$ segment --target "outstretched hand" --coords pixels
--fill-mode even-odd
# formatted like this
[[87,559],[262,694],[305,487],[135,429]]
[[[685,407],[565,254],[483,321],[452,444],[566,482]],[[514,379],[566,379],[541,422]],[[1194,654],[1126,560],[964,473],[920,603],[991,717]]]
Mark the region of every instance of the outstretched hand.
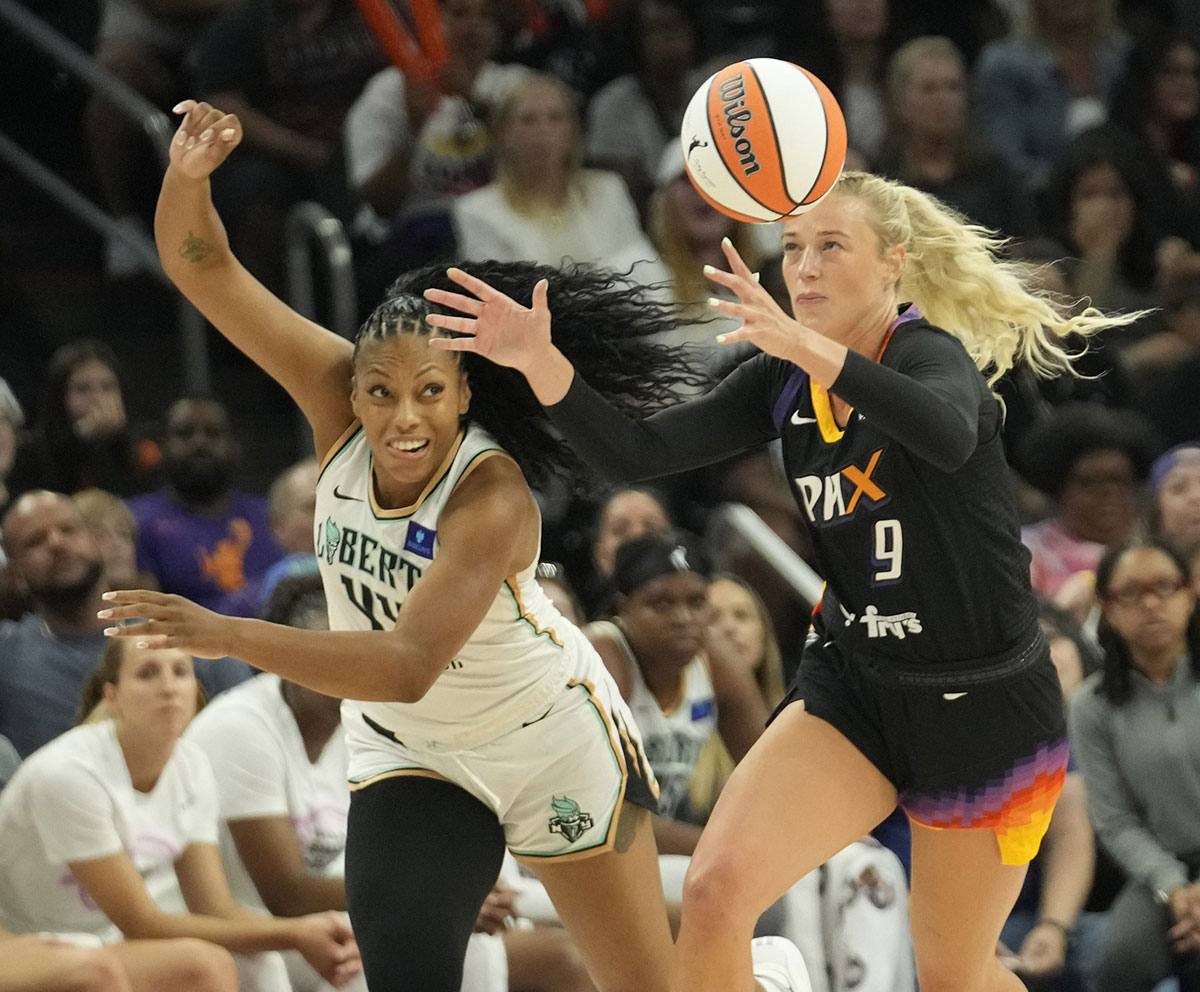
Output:
[[173,107],[175,113],[185,115],[172,141],[169,154],[171,165],[191,179],[199,180],[207,178],[228,156],[241,140],[244,133],[237,115],[227,114],[209,104],[188,99]]
[[105,636],[135,638],[139,647],[182,649],[198,658],[221,658],[231,655],[231,626],[234,620],[206,609],[181,596],[146,590],[123,590],[104,593],[102,597],[112,605],[98,612],[100,620],[127,621],[104,629]]
[[706,277],[733,292],[740,299],[736,302],[711,298],[708,303],[712,309],[743,322],[739,329],[716,336],[718,343],[725,344],[748,341],[771,355],[795,362],[795,353],[807,334],[813,333],[783,311],[768,292],[760,284],[729,239],[722,240],[722,248],[730,266],[728,272],[706,265],[703,270]]
[[473,296],[434,288],[427,289],[423,295],[431,302],[457,310],[469,316],[429,314],[426,319],[430,325],[459,333],[465,336],[434,338],[431,346],[443,350],[473,352],[497,364],[523,371],[532,367],[551,350],[551,316],[547,302],[548,284],[544,278],[533,287],[531,306],[526,308],[480,279],[458,268],[449,268],[447,276]]

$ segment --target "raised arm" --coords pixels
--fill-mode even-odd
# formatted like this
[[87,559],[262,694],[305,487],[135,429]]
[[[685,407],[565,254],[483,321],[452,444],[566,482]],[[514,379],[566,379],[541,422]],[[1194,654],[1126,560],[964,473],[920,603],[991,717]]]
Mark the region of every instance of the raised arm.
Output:
[[323,456],[354,419],[349,400],[352,344],[299,315],[258,282],[232,254],[225,229],[212,203],[209,177],[241,141],[242,129],[238,119],[206,104],[187,100],[176,108],[186,114],[171,145],[170,164],[164,177],[155,218],[155,236],[164,269],[179,289],[229,341],[287,390],[311,424],[318,456]]

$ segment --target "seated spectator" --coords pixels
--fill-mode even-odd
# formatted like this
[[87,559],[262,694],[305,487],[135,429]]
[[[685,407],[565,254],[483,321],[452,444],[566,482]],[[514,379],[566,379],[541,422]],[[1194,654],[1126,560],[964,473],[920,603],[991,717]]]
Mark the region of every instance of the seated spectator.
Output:
[[1066,4],[1055,0],[1031,0],[1017,7],[1018,19],[1011,36],[985,45],[973,72],[980,124],[996,149],[1007,158],[1024,183],[1036,190],[1046,185],[1052,168],[1072,138],[1106,119],[1111,95],[1123,66],[1127,45],[1112,25],[1111,5],[1094,0]]
[[72,501],[61,494],[34,490],[17,499],[0,522],[9,575],[18,593],[28,598],[33,610],[18,621],[0,621],[0,731],[24,758],[72,726],[80,691],[104,651],[103,623],[95,614],[104,605],[100,595],[106,590],[103,560],[95,540]]
[[267,501],[272,533],[284,556],[269,567],[259,579],[247,582],[240,591],[227,597],[224,611],[232,615],[259,616],[269,600],[278,582],[290,576],[314,574],[318,568],[314,547],[315,488],[319,472],[319,465],[315,458],[306,458],[286,469],[273,482],[268,492]]
[[[1066,273],[1070,295],[1085,298],[1097,307],[1129,312],[1158,305],[1165,276],[1165,267],[1187,263],[1173,259],[1180,246],[1152,224],[1145,208],[1145,192],[1137,182],[1135,167],[1127,143],[1109,141],[1104,130],[1091,131],[1070,145],[1052,173],[1045,196],[1051,232],[1074,257]],[[1153,322],[1144,321],[1112,337],[1110,343],[1120,350],[1155,329]]]
[[1130,51],[1124,71],[1113,98],[1111,125],[1133,140],[1142,188],[1146,190],[1148,218],[1160,230],[1186,239],[1193,248],[1200,248],[1200,47],[1195,40],[1180,34],[1162,32],[1161,27],[1138,41]]
[[586,155],[591,164],[620,174],[643,214],[654,186],[664,151],[669,146],[683,165],[678,150],[678,137],[686,106],[704,76],[699,67],[700,28],[696,6],[688,0],[639,0],[626,6],[618,17],[624,37],[629,40],[634,64],[633,71],[606,84],[588,101]]
[[621,545],[648,533],[669,531],[673,526],[664,495],[651,487],[618,487],[608,493],[596,512],[594,531],[595,536],[590,551],[591,574],[581,587],[586,618],[600,619],[610,617],[613,596],[612,577],[617,551]]
[[156,992],[167,987],[176,992],[237,992],[235,969],[228,953],[207,941],[191,939],[122,942],[107,946],[85,939],[91,935],[12,934],[0,927],[0,987],[7,992]]
[[103,562],[105,588],[116,590],[143,587],[142,578],[137,568],[137,526],[132,512],[125,502],[108,492],[93,488],[76,493],[72,498],[83,522],[95,540]]
[[1148,484],[1153,501],[1149,517],[1149,529],[1152,534],[1182,550],[1200,545],[1200,443],[1193,442],[1175,446],[1159,457],[1151,466]]
[[[231,897],[217,848],[217,787],[209,761],[195,745],[178,738],[194,714],[197,687],[190,656],[169,648],[137,648],[130,640],[113,639],[83,693],[84,710],[103,699],[112,718],[76,727],[27,758],[0,797],[0,833],[7,839],[0,852],[0,924],[18,933],[57,931],[90,933],[107,942],[122,939],[201,938],[236,953],[243,984],[250,984],[249,975],[267,976],[271,963],[282,972],[282,962],[256,952],[296,949],[328,980],[340,985],[361,970],[357,948],[346,924],[333,912],[282,920],[243,910]],[[272,985],[259,976],[260,987],[286,989],[286,983]]]
[[714,339],[724,328],[735,329],[739,322],[713,311],[707,301],[714,296],[729,297],[728,291],[704,277],[704,265],[725,265],[722,239],[728,237],[751,270],[760,271],[767,256],[780,253],[780,225],[741,223],[715,209],[699,193],[686,174],[684,160],[677,143],[673,141],[660,155],[654,192],[650,200],[648,230],[667,271],[672,299],[685,307],[685,316],[695,323],[663,334],[661,340],[672,345],[687,343],[703,346],[709,367],[728,367],[756,349],[732,346],[721,348]]
[[948,38],[928,35],[905,43],[890,59],[887,73],[888,131],[877,164],[877,171],[932,194],[973,221],[1010,236],[1028,234],[1036,224],[1028,192],[1010,165],[983,137],[970,119],[967,69],[961,54]]
[[1135,406],[1152,420],[1166,442],[1172,444],[1185,443],[1200,436],[1200,406],[1195,401],[1195,384],[1200,373],[1200,278],[1167,289],[1164,295],[1163,333],[1145,338],[1122,353],[1122,358],[1129,365],[1139,387]]
[[[94,55],[101,67],[164,111],[192,90],[189,62],[198,35],[210,19],[228,5],[228,0],[157,0],[152,4],[133,0],[101,0],[101,17]],[[139,121],[97,89],[93,90],[84,112],[84,136],[94,172],[107,206],[119,224],[148,240],[152,238],[146,218],[152,213],[153,199],[148,195],[159,163]],[[127,278],[142,270],[142,260],[121,238],[113,237],[106,242],[105,266],[108,277]]]
[[819,4],[792,5],[795,20],[780,33],[782,57],[803,65],[828,85],[845,113],[849,147],[847,168],[864,168],[873,164],[882,150],[887,124],[884,78],[888,58],[896,46],[898,33],[903,25],[893,18],[890,0],[824,0]]
[[582,140],[573,96],[562,83],[548,76],[534,75],[516,85],[493,115],[496,180],[455,200],[453,210],[461,258],[468,260],[532,261],[559,267],[565,260],[632,273],[633,280],[648,287],[665,279],[665,270],[639,223],[637,212],[622,179],[611,172],[582,168]]
[[1111,907],[1094,986],[1097,992],[1148,992],[1163,978],[1195,968],[1200,947],[1200,859],[1200,689],[1197,684],[1200,633],[1186,561],[1164,542],[1135,540],[1109,548],[1096,571],[1097,591],[1102,611],[1100,638],[1104,654],[1104,670],[1090,677],[1072,697],[1069,708],[1070,736],[1084,776],[1089,813],[1099,841],[1124,870],[1128,880]]
[[[720,575],[713,578],[709,586],[710,626],[728,643],[728,656],[752,676],[768,712],[773,711],[785,694],[782,658],[771,620],[762,599],[748,583],[733,575]],[[712,735],[697,760],[689,786],[689,809],[700,822],[706,821],[735,764],[719,735]]]
[[456,248],[449,208],[454,198],[488,183],[493,175],[492,149],[486,122],[491,112],[529,72],[524,66],[495,62],[500,46],[499,0],[442,0],[441,9],[449,58],[439,69],[435,83],[409,79],[395,66],[375,74],[351,108],[344,124],[349,186],[367,205],[367,213],[360,221],[365,243],[356,260],[363,300],[372,307],[398,273],[439,259],[452,260]]
[[741,664],[728,637],[708,629],[710,561],[697,539],[678,533],[649,533],[621,545],[616,552],[613,577],[618,596],[615,619],[593,623],[585,630],[631,709],[642,734],[646,755],[660,787],[659,810],[653,821],[660,854],[692,855],[701,832],[699,825],[682,821],[694,767],[710,736],[718,732],[735,761],[744,756],[765,726],[767,711],[751,671]]
[[[208,754],[217,777],[222,821],[220,848],[234,898],[245,907],[289,917],[325,910],[345,911],[346,897],[343,864],[349,810],[348,755],[340,721],[340,702],[269,674],[262,674],[215,701],[190,726],[186,736]],[[490,914],[506,904],[507,885],[502,885],[481,913],[478,932],[469,940],[463,988],[468,992],[498,984],[497,977],[505,975],[512,992],[565,992],[592,988],[564,932],[504,928],[502,912],[493,927]],[[321,577],[313,575],[281,579],[264,614],[266,621],[308,629],[329,629]],[[322,987],[320,977],[297,955],[284,955],[294,992],[315,992]],[[489,975],[492,980],[481,985],[471,975]],[[360,978],[353,987],[366,990]]]
[[270,527],[268,507],[264,498],[234,492],[231,483],[238,449],[227,409],[211,397],[185,397],[172,404],[167,413],[164,465],[169,485],[159,492],[135,498],[130,503],[138,524],[138,568],[153,575],[161,591],[180,594],[210,609],[223,612],[228,597],[242,590],[248,581],[256,580],[283,556]]
[[1080,573],[1093,573],[1106,546],[1132,536],[1138,520],[1138,496],[1157,450],[1156,438],[1146,422],[1137,415],[1089,404],[1071,404],[1056,409],[1028,432],[1017,466],[1026,480],[1055,499],[1054,516],[1022,529],[1022,540],[1032,553],[1031,573],[1034,592],[1062,606],[1069,606],[1058,598],[1065,582]]
[[94,340],[79,340],[63,346],[54,353],[47,368],[36,429],[27,437],[18,454],[9,485],[13,495],[38,487],[68,494],[94,486],[123,497],[153,488],[162,454],[154,442],[135,438],[128,425],[117,358],[108,344]]
[[213,179],[213,194],[239,257],[266,285],[277,289],[282,283],[280,246],[287,212],[297,202],[315,199],[345,221],[350,213],[341,145],[344,118],[370,78],[387,64],[379,43],[351,0],[249,0],[231,5],[207,30],[198,47],[196,81],[205,99],[238,116],[244,129],[243,149]]

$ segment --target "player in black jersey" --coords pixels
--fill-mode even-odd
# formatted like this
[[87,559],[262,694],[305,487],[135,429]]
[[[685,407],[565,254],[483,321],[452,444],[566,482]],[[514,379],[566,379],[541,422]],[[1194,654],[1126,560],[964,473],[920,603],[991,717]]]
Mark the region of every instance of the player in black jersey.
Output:
[[621,480],[646,478],[703,465],[757,443],[781,437],[787,474],[810,528],[827,588],[795,681],[767,731],[733,774],[700,841],[687,881],[678,959],[687,992],[749,990],[744,949],[756,918],[790,885],[902,804],[914,822],[911,921],[922,992],[1003,992],[1024,986],[994,958],[997,938],[1040,842],[1064,776],[1067,756],[1060,689],[1035,617],[1035,605],[1001,444],[1002,409],[988,386],[1019,360],[1043,375],[1070,368],[1061,337],[1131,322],[1089,309],[1071,316],[1026,287],[1024,268],[998,259],[999,241],[921,192],[863,173],[846,173],[827,199],[783,227],[783,272],[794,316],[785,315],[727,243],[728,272],[705,269],[712,280],[736,293],[740,302],[711,301],[714,308],[745,323],[723,341],[751,341],[765,353],[747,360],[711,393],[637,422],[620,415],[599,398],[554,345],[544,285],[527,310],[460,269],[449,276],[471,295],[430,289],[426,297],[467,315],[428,320],[461,336],[436,342],[437,347],[474,352],[521,371],[566,437],[592,463]]

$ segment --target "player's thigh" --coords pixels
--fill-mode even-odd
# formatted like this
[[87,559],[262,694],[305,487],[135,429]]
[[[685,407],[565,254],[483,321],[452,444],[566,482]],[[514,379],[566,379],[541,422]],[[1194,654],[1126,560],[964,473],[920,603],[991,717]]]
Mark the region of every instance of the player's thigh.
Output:
[[504,849],[504,835],[494,812],[459,786],[440,778],[402,775],[376,781],[353,792],[348,828],[345,878],[349,913],[362,956],[367,985],[374,992],[458,992],[466,946],[483,901],[497,879]]
[[674,959],[649,812],[642,808],[626,802],[620,811],[616,839],[612,848],[588,857],[560,859],[522,859],[544,885],[568,931],[577,946],[596,988],[603,992],[667,992],[674,987]]
[[798,880],[854,840],[868,832],[896,806],[896,788],[844,734],[828,722],[805,711],[802,701],[787,705],[735,769],[720,796],[691,861],[684,893],[684,923],[706,904],[719,901],[738,917],[756,918]]
[[108,949],[119,960],[127,975],[133,992],[157,992],[161,989],[170,989],[174,992],[235,992],[238,986],[237,973],[233,958],[225,949],[203,940],[184,938],[161,940],[131,940],[109,945]]
[[909,913],[920,988],[936,990],[990,988],[987,977],[1000,972],[994,953],[1002,929],[1024,881],[1028,865],[1003,864],[996,834],[990,829],[933,829],[914,822],[912,830],[912,877]]

